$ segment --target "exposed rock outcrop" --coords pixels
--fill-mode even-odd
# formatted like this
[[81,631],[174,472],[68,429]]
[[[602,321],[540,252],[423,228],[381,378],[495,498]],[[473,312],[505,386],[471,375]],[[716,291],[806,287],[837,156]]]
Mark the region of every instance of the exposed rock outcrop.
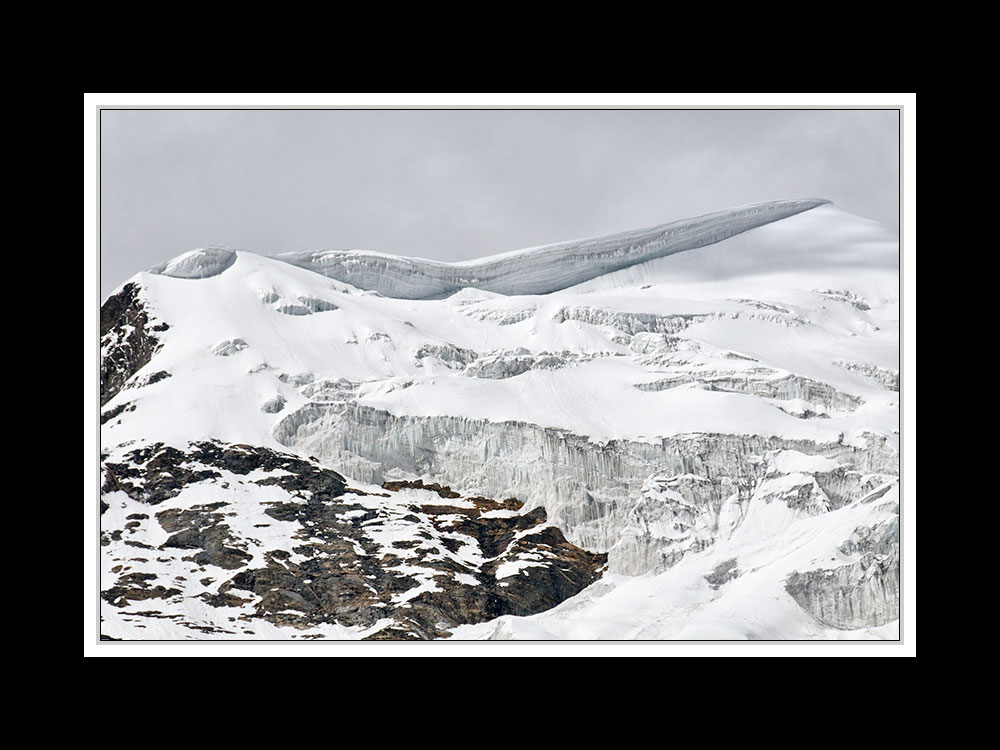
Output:
[[[378,494],[349,487],[343,477],[313,461],[259,447],[204,441],[183,449],[157,444],[133,449],[105,465],[103,533],[116,567],[102,586],[104,600],[126,612],[136,600],[148,607],[137,615],[172,619],[199,632],[211,624],[190,619],[191,600],[222,611],[238,610],[244,628],[255,619],[303,632],[330,625],[356,629],[378,639],[442,638],[456,625],[485,621],[504,614],[530,615],[555,606],[597,580],[606,567],[607,555],[588,552],[570,544],[539,507],[527,512],[515,498],[496,501],[483,497],[464,498],[447,486],[411,481],[388,482]],[[111,512],[123,504],[131,501],[160,508],[155,514]],[[210,503],[186,501],[188,491],[215,498]],[[247,506],[247,492],[268,498]],[[267,530],[268,542],[246,528]],[[272,525],[284,530],[276,541]],[[196,575],[181,575],[187,564]]]
[[100,402],[102,406],[115,396],[126,384],[132,376],[147,364],[160,346],[156,333],[165,330],[169,327],[166,323],[153,323],[137,283],[128,283],[117,293],[109,297],[101,307],[100,322],[101,344],[101,387]]

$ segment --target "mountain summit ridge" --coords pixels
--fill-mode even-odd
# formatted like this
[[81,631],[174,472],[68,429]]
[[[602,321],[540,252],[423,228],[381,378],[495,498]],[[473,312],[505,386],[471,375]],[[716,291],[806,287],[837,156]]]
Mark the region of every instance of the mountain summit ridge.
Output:
[[[801,199],[752,204],[636,230],[512,251],[466,261],[448,262],[359,250],[326,250],[284,253],[269,256],[366,290],[403,299],[436,299],[468,287],[507,295],[548,294],[636,264],[701,247],[831,202],[824,199]],[[223,272],[235,261],[235,249],[221,247],[199,248],[153,268],[149,272],[182,278],[203,278]]]

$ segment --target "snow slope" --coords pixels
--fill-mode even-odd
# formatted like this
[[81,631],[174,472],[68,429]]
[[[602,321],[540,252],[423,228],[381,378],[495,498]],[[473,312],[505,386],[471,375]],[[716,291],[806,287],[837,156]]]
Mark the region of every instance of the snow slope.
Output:
[[884,624],[850,629],[827,626],[806,612],[787,592],[785,582],[796,570],[825,570],[850,565],[863,557],[843,544],[860,528],[890,521],[898,515],[898,486],[876,499],[862,499],[848,507],[823,515],[796,518],[786,507],[772,503],[755,508],[756,516],[731,536],[705,551],[684,559],[664,573],[630,577],[611,574],[573,598],[543,613],[528,617],[501,617],[493,622],[457,627],[452,636],[461,640],[653,640],[718,641],[749,640],[882,640],[899,638],[899,618],[886,615]]
[[[171,323],[155,367],[175,376],[136,393],[122,392],[115,401],[141,398],[150,413],[163,406],[166,430],[179,403],[188,415],[180,432],[273,445],[272,430],[280,417],[259,411],[261,403],[280,395],[287,402],[282,415],[316,399],[302,391],[343,379],[354,385],[355,401],[400,415],[456,416],[493,421],[521,421],[568,430],[595,440],[650,439],[698,431],[778,435],[790,438],[856,440],[863,431],[874,431],[894,439],[897,396],[849,365],[898,370],[897,273],[894,240],[886,229],[824,206],[704,248],[641,264],[555,294],[504,296],[469,288],[444,300],[415,301],[380,297],[270,257],[238,250],[226,272],[196,280],[149,272],[135,277],[158,317]],[[751,370],[733,355],[754,357],[753,366],[815,379],[866,401],[858,411],[828,409],[829,420],[803,420],[756,398],[729,391],[640,390],[635,387],[674,372]],[[480,369],[497,362],[495,377],[472,377],[449,356],[447,347],[468,352]],[[516,376],[498,377],[519,357],[542,361]],[[125,422],[112,428],[116,439],[134,438]],[[846,292],[866,301],[863,312],[843,296]],[[742,272],[725,271],[736,263]]]
[[[358,482],[377,485],[387,479],[421,477],[486,497],[518,496],[529,507],[542,505],[574,544],[609,553],[618,598],[595,597],[580,622],[564,624],[568,603],[527,623],[505,621],[504,632],[477,625],[468,637],[585,632],[601,601],[627,618],[631,604],[652,593],[665,614],[688,596],[697,601],[706,634],[733,629],[744,637],[831,637],[778,584],[792,569],[775,568],[768,584],[780,600],[769,620],[712,602],[732,599],[752,578],[714,589],[692,572],[736,558],[739,571],[759,568],[754,544],[800,547],[799,567],[827,558],[848,524],[878,525],[886,514],[861,498],[896,482],[899,450],[899,241],[891,230],[820,201],[789,201],[739,209],[623,235],[516,252],[464,264],[444,264],[351,251],[269,257],[238,250],[205,247],[131,278],[153,320],[168,324],[151,359],[103,407],[102,443],[109,451],[130,441],[158,440],[172,446],[209,438],[310,455]],[[730,529],[751,528],[759,509],[781,507],[795,518],[751,537],[729,536]],[[691,636],[667,618],[619,631],[624,638]],[[829,515],[831,538],[810,540]],[[814,462],[798,468],[786,464],[793,453]]]

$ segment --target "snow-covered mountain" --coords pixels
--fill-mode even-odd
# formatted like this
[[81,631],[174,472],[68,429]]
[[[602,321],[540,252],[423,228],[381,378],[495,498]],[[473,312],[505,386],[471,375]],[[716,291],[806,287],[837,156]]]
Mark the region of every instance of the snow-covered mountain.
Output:
[[786,201],[739,208],[658,227],[450,264],[357,251],[329,251],[270,256],[223,248],[196,249],[130,279],[104,302],[101,315],[102,633],[112,638],[234,638],[897,639],[899,610],[899,258],[895,232],[822,201]]

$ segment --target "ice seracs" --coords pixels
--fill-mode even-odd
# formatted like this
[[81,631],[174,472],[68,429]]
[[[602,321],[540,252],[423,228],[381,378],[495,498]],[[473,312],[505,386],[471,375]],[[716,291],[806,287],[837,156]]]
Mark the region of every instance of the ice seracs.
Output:
[[206,278],[220,274],[234,263],[236,259],[236,253],[233,249],[218,247],[208,247],[193,250],[154,268],[150,272],[183,279],[197,279]]

